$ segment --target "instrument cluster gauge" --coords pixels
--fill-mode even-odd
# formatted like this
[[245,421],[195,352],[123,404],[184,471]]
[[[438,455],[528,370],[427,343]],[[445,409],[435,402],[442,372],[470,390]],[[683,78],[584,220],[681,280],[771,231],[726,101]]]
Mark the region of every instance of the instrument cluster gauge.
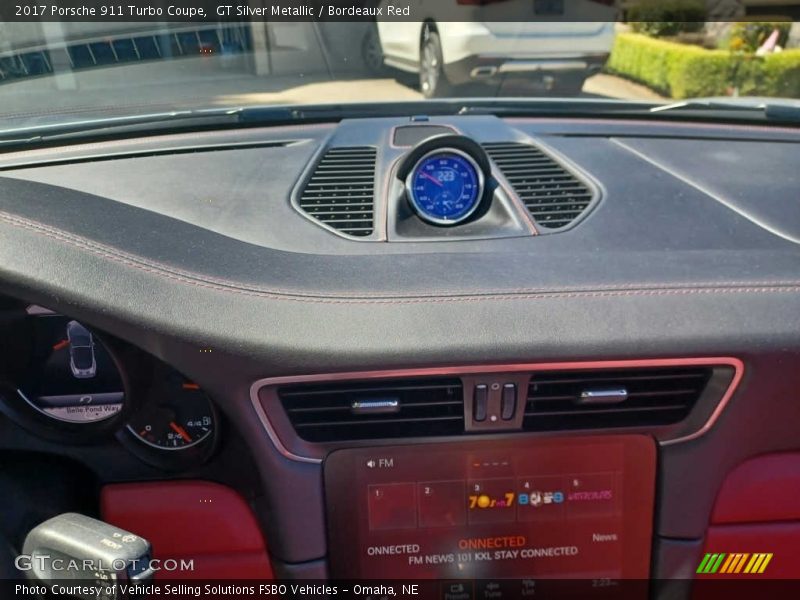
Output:
[[129,421],[126,428],[126,437],[134,443],[125,445],[147,462],[163,468],[180,468],[203,460],[211,454],[216,436],[217,416],[214,406],[207,394],[198,385],[166,365],[158,364],[155,369],[151,385],[144,393],[140,410]]
[[115,359],[93,331],[77,321],[60,315],[50,314],[31,317],[32,339],[28,363],[16,379],[17,393],[29,406],[42,415],[55,421],[77,425],[95,424],[112,420],[120,414],[126,402],[125,385],[121,371]]
[[484,175],[476,160],[467,153],[458,148],[436,148],[422,156],[412,168],[406,179],[406,189],[409,201],[419,217],[430,223],[438,225],[457,225],[467,220],[480,207],[484,186]]

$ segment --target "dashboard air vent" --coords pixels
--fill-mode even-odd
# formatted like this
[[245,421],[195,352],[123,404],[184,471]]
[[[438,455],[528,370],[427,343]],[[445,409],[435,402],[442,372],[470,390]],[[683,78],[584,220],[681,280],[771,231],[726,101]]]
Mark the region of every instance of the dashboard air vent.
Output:
[[549,229],[562,228],[572,223],[585,211],[595,197],[590,188],[559,163],[536,147],[529,144],[517,143],[489,143],[482,146],[504,175],[539,226]]
[[656,426],[672,424],[680,421],[686,417],[704,390],[712,375],[712,367],[671,367],[667,368],[645,368],[618,370],[599,370],[557,371],[534,374],[530,381],[524,419],[524,429],[531,431]]
[[298,437],[311,442],[324,442],[384,438],[458,435],[464,432],[463,402],[462,385],[460,379],[412,379],[302,385],[280,388],[277,393]]
[[316,166],[302,193],[298,203],[300,208],[311,217],[344,234],[360,237],[370,236],[373,231],[374,200],[376,149],[371,147],[339,147],[329,149]]

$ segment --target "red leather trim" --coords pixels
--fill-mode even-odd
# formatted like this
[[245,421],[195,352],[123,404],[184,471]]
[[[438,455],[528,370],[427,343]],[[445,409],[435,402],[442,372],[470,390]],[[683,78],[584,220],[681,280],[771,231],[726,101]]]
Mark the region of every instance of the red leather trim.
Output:
[[178,481],[119,484],[106,485],[101,492],[101,512],[103,520],[144,537],[152,543],[153,557],[159,559],[194,559],[194,570],[169,572],[169,578],[217,579],[271,579],[273,575],[266,548],[258,523],[250,507],[238,493],[225,486],[205,481]]
[[751,555],[755,553],[773,553],[772,557],[763,574],[744,574],[744,567],[739,573],[727,574],[720,573],[695,576],[700,579],[744,579],[797,579],[800,572],[800,523],[768,523],[770,524],[713,526],[707,532],[704,553],[747,553]]
[[800,453],[785,453],[762,456],[746,461],[730,472],[723,484],[718,495],[711,520],[713,524],[730,524],[783,521],[800,521]]

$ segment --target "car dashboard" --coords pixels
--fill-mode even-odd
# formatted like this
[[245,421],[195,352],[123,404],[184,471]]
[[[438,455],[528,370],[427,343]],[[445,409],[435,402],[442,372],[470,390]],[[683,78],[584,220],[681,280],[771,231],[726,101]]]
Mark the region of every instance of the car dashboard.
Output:
[[[800,325],[799,132],[790,128],[639,119],[416,116],[158,135],[12,152],[0,155],[0,386],[0,453],[15,463],[2,484],[27,491],[6,513],[7,536],[18,545],[26,527],[63,509],[98,515],[149,535],[175,515],[148,506],[160,492],[198,504],[210,527],[239,530],[241,538],[185,548],[162,541],[161,556],[209,555],[207,578],[287,579],[572,577],[597,580],[690,579],[713,543],[748,544],[741,524],[797,524],[796,508],[752,505],[732,517],[725,504],[796,480]],[[42,492],[23,480],[40,469],[87,482],[85,488],[31,508]],[[777,461],[759,484],[730,482],[751,460]],[[790,574],[798,537],[787,534],[769,569]],[[243,548],[252,556],[236,569],[218,558]]]

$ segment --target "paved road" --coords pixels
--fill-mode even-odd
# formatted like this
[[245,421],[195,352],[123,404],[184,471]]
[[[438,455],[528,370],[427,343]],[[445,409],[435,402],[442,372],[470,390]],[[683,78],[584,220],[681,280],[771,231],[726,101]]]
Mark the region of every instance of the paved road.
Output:
[[615,76],[604,74],[599,74],[587,79],[582,92],[586,95],[590,94],[603,97],[619,99],[650,101],[663,101],[667,99],[646,87]]
[[[423,99],[422,94],[408,83],[394,78],[384,78],[311,83],[273,92],[252,92],[218,96],[218,102],[225,104],[303,104],[325,102],[382,101],[411,101]],[[600,97],[632,100],[659,101],[665,98],[645,87],[612,75],[600,74],[589,78],[584,87],[582,97]]]

